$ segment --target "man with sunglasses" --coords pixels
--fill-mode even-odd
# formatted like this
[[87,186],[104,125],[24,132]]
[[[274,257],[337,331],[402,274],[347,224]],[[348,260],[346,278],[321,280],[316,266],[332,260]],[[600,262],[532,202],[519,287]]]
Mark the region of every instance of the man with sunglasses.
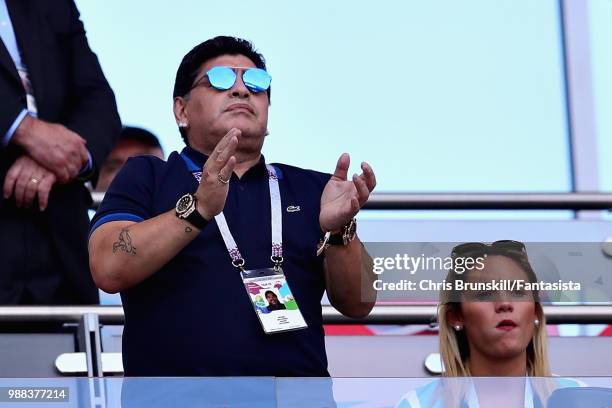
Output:
[[[371,261],[355,234],[355,216],[376,184],[373,171],[367,163],[362,163],[363,174],[347,179],[349,155],[342,154],[332,175],[281,164],[267,165],[261,153],[267,127],[271,79],[262,56],[254,51],[250,42],[232,37],[216,37],[195,47],[183,59],[177,73],[174,91],[174,114],[181,134],[187,145],[181,153],[172,153],[166,162],[150,157],[131,158],[111,185],[100,208],[92,222],[90,240],[90,261],[95,282],[106,292],[121,292],[126,318],[123,347],[124,368],[127,376],[328,376],[322,322],[321,299],[326,289],[331,304],[348,317],[365,317],[370,311],[374,302],[362,300],[362,284],[370,301],[374,296]],[[263,295],[266,279],[278,280],[273,284],[288,308],[265,315],[255,311]],[[168,333],[156,331],[166,322],[176,330]],[[270,366],[269,356],[274,355],[276,363]]]

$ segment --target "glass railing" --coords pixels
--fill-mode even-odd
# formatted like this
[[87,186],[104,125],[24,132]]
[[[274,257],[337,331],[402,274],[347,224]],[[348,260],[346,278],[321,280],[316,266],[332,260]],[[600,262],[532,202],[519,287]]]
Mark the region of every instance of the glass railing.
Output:
[[611,406],[612,400],[612,377],[482,377],[460,378],[319,378],[237,377],[213,378],[132,378],[112,377],[103,379],[93,378],[30,378],[26,379],[8,378],[0,379],[0,407],[79,407],[95,408],[118,407],[161,407],[186,408],[190,407],[231,408],[351,408],[470,407],[537,407],[562,408]]

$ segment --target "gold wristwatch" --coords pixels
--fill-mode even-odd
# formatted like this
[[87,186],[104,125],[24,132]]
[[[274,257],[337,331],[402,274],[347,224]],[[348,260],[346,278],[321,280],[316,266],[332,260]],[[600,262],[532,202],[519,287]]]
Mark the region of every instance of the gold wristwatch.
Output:
[[319,243],[317,249],[317,256],[324,252],[330,245],[346,246],[356,238],[357,221],[354,217],[352,220],[341,229],[341,232],[333,234],[330,232],[326,232],[323,238]]
[[197,211],[197,199],[195,195],[190,193],[184,195],[177,201],[175,209],[177,217],[185,220],[197,228],[201,230],[204,228],[208,221]]

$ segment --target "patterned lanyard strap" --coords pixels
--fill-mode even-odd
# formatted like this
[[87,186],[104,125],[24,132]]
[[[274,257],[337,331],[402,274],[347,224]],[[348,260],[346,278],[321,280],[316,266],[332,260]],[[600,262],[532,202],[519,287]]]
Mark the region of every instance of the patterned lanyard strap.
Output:
[[[266,164],[268,174],[271,208],[272,234],[272,247],[270,260],[274,263],[274,269],[279,270],[283,261],[282,234],[282,219],[281,200],[277,172],[273,166]],[[240,252],[227,224],[224,214],[222,212],[214,217],[220,231],[227,250],[232,261],[232,265],[237,268],[244,271],[245,261]],[[202,173],[186,155],[182,154],[181,155],[196,180],[200,182]]]

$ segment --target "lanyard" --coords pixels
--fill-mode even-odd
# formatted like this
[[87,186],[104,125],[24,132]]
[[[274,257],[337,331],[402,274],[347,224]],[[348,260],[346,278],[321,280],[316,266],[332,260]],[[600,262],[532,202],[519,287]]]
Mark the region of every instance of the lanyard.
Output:
[[[282,234],[282,219],[281,200],[277,172],[273,166],[266,164],[268,175],[271,209],[272,246],[270,259],[274,264],[274,269],[278,271],[283,261]],[[239,269],[244,270],[245,261],[240,252],[227,224],[224,214],[222,212],[214,217],[220,231],[227,250],[232,261],[232,265]],[[198,183],[201,181],[202,172],[192,160],[183,153],[180,154],[190,171]]]

